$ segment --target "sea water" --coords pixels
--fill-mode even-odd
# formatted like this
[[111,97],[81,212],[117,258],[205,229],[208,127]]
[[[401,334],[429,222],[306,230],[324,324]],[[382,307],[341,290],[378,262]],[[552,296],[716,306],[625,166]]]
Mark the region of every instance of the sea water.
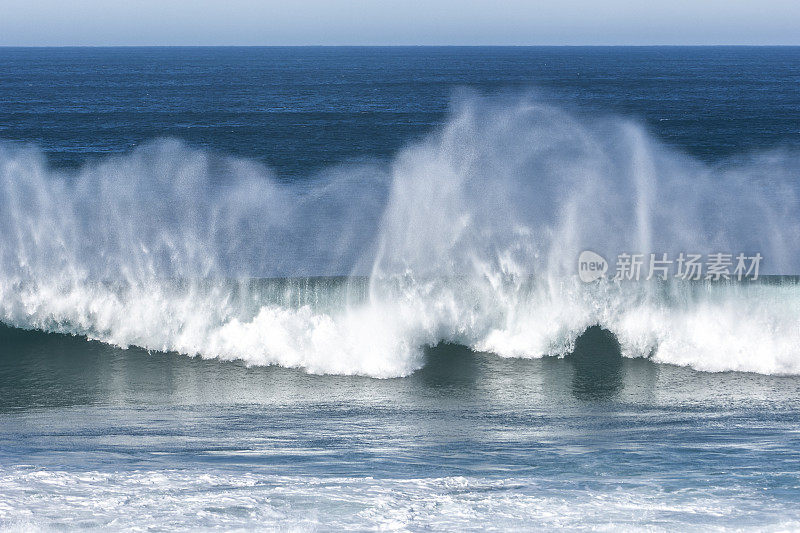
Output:
[[[0,525],[8,529],[119,528],[438,529],[532,528],[795,529],[800,522],[800,443],[798,419],[800,315],[797,281],[800,239],[797,178],[800,174],[800,51],[796,48],[365,48],[3,49],[0,53],[0,463]],[[765,258],[757,280],[610,280],[619,253],[759,253]],[[587,285],[576,277],[578,255],[589,249],[612,262],[610,276]]]

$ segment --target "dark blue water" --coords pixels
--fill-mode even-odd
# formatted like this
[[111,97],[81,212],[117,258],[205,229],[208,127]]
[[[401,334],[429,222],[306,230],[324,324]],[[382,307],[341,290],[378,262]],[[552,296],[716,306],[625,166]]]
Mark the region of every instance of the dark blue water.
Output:
[[[527,93],[536,102],[567,110],[578,134],[597,116],[623,116],[643,125],[648,147],[667,145],[667,168],[688,169],[682,202],[690,202],[708,169],[734,168],[728,176],[757,174],[767,202],[794,195],[757,173],[757,163],[774,160],[790,182],[800,142],[800,48],[224,48],[0,49],[0,148],[33,143],[32,152],[0,151],[0,221],[13,221],[0,228],[0,361],[0,529],[375,529],[424,530],[542,529],[791,530],[800,528],[800,384],[797,346],[800,312],[796,279],[747,287],[699,285],[685,299],[609,302],[596,313],[612,315],[602,329],[581,316],[584,308],[526,299],[521,291],[459,295],[453,288],[486,288],[467,276],[399,285],[414,296],[389,302],[371,297],[364,277],[350,288],[342,278],[193,285],[182,277],[218,271],[197,267],[206,256],[244,251],[264,261],[275,248],[246,245],[266,232],[284,256],[322,263],[310,241],[330,252],[348,241],[342,227],[324,230],[341,203],[369,212],[369,198],[359,193],[381,179],[403,149],[456,122],[447,109],[470,91],[482,95],[478,120],[493,126],[492,113]],[[190,175],[194,162],[215,178],[237,175],[222,162],[199,157],[209,151],[260,163],[280,175],[276,202],[259,203],[274,185],[238,190],[231,203],[198,202]],[[446,224],[440,224],[435,203],[420,216],[380,211],[353,223],[409,226],[395,248],[420,240],[420,256],[434,264],[448,249],[425,246],[423,218],[444,234],[473,211],[460,203]],[[323,187],[306,209],[286,216],[302,233],[275,222],[305,181],[334,167],[360,174],[342,198]],[[252,209],[230,232],[206,233],[208,220],[245,207]],[[100,196],[63,192],[87,161]],[[145,247],[158,243],[180,282],[175,290]],[[502,173],[506,154],[481,131],[475,144],[501,151],[480,169]],[[420,179],[431,178],[433,197],[452,181],[433,179],[449,170],[434,157]],[[567,342],[557,358],[526,347]],[[791,234],[796,213],[784,211],[775,223]],[[98,272],[119,274],[86,281],[86,256]],[[151,142],[161,136],[182,139],[187,145]],[[538,148],[562,130],[545,128]],[[109,161],[144,144],[144,151]],[[545,173],[546,164],[520,167]],[[639,341],[644,352],[625,352]],[[722,218],[747,215],[731,209]],[[108,209],[90,206],[98,197]]]
[[121,48],[1,49],[0,58],[0,138],[36,142],[56,165],[77,166],[87,159],[122,152],[157,137],[179,137],[194,145],[260,160],[289,177],[338,163],[392,155],[411,139],[418,138],[443,122],[450,98],[462,87],[483,93],[541,91],[546,98],[578,108],[587,113],[619,113],[640,119],[658,136],[692,154],[711,159],[775,146],[800,144],[800,47],[698,47],[436,48]]

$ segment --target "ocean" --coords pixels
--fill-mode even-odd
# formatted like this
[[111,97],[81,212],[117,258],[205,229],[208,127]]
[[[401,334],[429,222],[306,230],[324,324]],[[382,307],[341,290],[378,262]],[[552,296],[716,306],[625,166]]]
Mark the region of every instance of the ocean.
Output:
[[[796,530],[800,522],[800,47],[494,47],[290,48],[0,48],[0,530],[410,530]],[[687,271],[691,256],[699,259],[697,277]]]

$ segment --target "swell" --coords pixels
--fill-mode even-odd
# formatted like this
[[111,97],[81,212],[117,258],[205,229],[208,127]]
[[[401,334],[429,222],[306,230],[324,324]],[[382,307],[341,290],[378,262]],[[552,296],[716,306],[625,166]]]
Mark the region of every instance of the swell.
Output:
[[587,248],[613,259],[619,252],[660,253],[760,252],[764,257],[762,273],[797,273],[800,229],[795,181],[800,174],[799,155],[787,150],[745,155],[710,166],[664,146],[637,123],[617,117],[587,119],[527,98],[499,100],[471,96],[454,102],[446,126],[400,152],[391,162],[332,168],[313,176],[282,178],[254,163],[194,149],[176,140],[161,140],[69,173],[51,169],[37,148],[0,143],[0,321],[14,327],[80,335],[112,344],[269,365],[299,367],[315,373],[361,374],[379,377],[406,376],[423,365],[422,347],[447,341],[513,358],[569,354],[582,332],[597,324],[615,335],[623,355],[717,371],[732,370],[785,374],[800,374],[800,313],[796,282],[790,279],[765,284],[579,282],[575,275],[578,254]]

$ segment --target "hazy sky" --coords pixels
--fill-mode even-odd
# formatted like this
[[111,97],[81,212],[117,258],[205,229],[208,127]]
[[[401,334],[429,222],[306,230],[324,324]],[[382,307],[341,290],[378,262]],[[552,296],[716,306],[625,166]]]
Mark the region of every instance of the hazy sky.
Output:
[[312,0],[219,0],[0,0],[0,45],[339,45],[462,44],[466,45],[613,44],[800,44],[800,0],[560,0],[543,2],[515,0],[430,0],[426,1]]

